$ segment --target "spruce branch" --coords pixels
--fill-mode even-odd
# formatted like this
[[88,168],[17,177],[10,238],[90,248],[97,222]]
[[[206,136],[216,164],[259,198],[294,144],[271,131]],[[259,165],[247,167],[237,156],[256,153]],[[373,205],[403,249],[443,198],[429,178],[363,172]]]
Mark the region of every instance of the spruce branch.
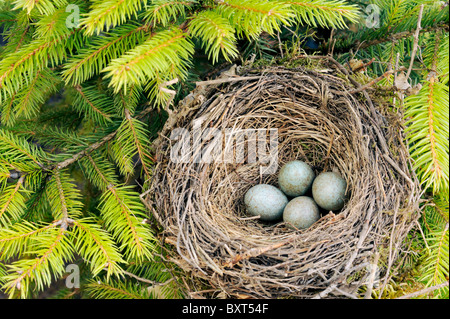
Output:
[[238,56],[238,52],[236,44],[235,30],[228,20],[223,17],[218,11],[201,11],[189,22],[189,30],[192,36],[202,38],[202,45],[206,50],[209,59],[211,59],[213,63],[217,62],[221,53],[224,56],[226,60],[230,61]]
[[[125,108],[129,110],[134,115],[136,108],[139,104],[143,96],[143,90],[141,86],[135,85],[128,86],[127,93],[122,90],[115,94],[111,93],[114,97],[114,105],[118,116],[122,118],[125,116],[124,112]],[[145,105],[151,104],[149,100]]]
[[[406,130],[408,141],[411,145],[410,150],[411,156],[415,161],[414,168],[417,172],[423,184],[425,189],[431,188],[434,193],[448,190],[449,180],[449,168],[448,170],[449,156],[448,135],[449,133],[448,86],[438,80],[437,75],[437,64],[443,52],[448,52],[448,48],[444,49],[446,51],[440,51],[439,39],[435,39],[436,42],[431,42],[427,50],[429,57],[431,71],[427,80],[424,81],[421,89],[417,95],[411,95],[405,99],[405,117],[407,126]],[[448,71],[448,66],[442,67],[441,72]]]
[[93,218],[85,218],[78,220],[73,220],[73,230],[71,234],[75,243],[74,248],[88,263],[90,266],[93,276],[97,276],[104,269],[108,280],[112,275],[119,276],[123,274],[123,270],[120,266],[121,263],[125,263],[114,242],[109,233],[101,228],[100,227]]
[[76,94],[74,100],[72,104],[80,113],[84,113],[98,125],[105,126],[112,123],[112,119],[113,107],[114,107],[112,99],[106,95],[100,92],[94,87],[83,87],[80,85],[75,85]]
[[154,26],[158,24],[164,27],[169,25],[173,21],[186,16],[186,8],[192,6],[196,1],[194,0],[153,0],[151,4],[147,6],[146,11],[143,18]]
[[38,9],[39,13],[45,15],[49,15],[53,13],[58,7],[67,6],[67,0],[51,0],[53,1],[47,0],[15,0],[14,2],[15,6],[13,10],[20,9],[26,10],[27,14],[29,15],[33,9]]
[[294,14],[289,4],[282,1],[272,1],[234,0],[217,0],[218,5],[216,10],[222,14],[225,18],[229,19],[231,23],[234,27],[239,37],[243,35],[249,39],[255,39],[264,31],[270,34],[275,34],[276,31],[280,31],[280,25],[291,25]]
[[[395,48],[395,50],[406,50],[410,53],[410,48],[401,49],[401,47],[410,41],[405,41],[408,37],[413,36],[417,29],[418,13],[420,10],[420,4],[415,2],[406,1],[385,2],[376,3],[380,8],[380,15],[379,28],[366,28],[362,20],[358,27],[358,31],[355,32],[351,31],[343,32],[337,37],[336,51],[341,52],[347,52],[356,50],[361,53],[367,53],[371,51],[370,58],[375,54],[380,54],[380,50],[387,50],[390,48]],[[437,2],[427,2],[425,6],[420,24],[421,28],[418,34],[432,34],[436,31],[445,30],[448,32],[449,18],[449,14],[448,7],[444,8]]]
[[146,83],[150,80],[158,78],[160,74],[166,74],[175,71],[174,77],[184,78],[191,57],[193,53],[193,46],[191,42],[187,40],[186,36],[179,27],[159,32],[155,34],[147,41],[131,50],[125,55],[111,61],[108,67],[104,68],[102,72],[105,72],[105,78],[110,78],[110,84],[116,93],[123,89],[125,94],[127,93],[127,88],[132,85],[141,85]]
[[39,228],[39,227],[27,221],[23,221],[20,223],[16,223],[6,228],[2,228],[0,234],[0,250],[2,253],[0,256],[0,260],[8,260],[13,257],[20,258],[23,254],[25,250],[29,245],[30,241],[34,239],[34,237],[38,236],[42,233],[47,231],[51,228],[57,226],[57,221],[46,225]]
[[16,184],[8,187],[2,190],[0,194],[0,227],[6,227],[14,221],[18,221],[24,213],[25,203],[25,197],[21,193],[25,179],[25,174],[21,175]]
[[73,181],[66,172],[59,170],[54,170],[49,182],[47,184],[46,189],[49,202],[53,217],[58,220],[61,220],[63,228],[67,229],[68,225],[67,221],[69,217],[72,219],[80,218],[82,214],[81,211],[82,206],[81,198],[81,194],[75,186]]
[[132,22],[130,22],[114,29],[105,36],[100,36],[92,40],[91,45],[87,48],[82,49],[75,55],[69,58],[67,63],[64,64],[64,69],[62,74],[66,84],[72,83],[76,85],[85,81],[101,71],[111,60],[117,58],[122,54],[134,47],[136,43],[138,44],[142,43],[150,29],[150,26],[146,24],[140,26]]
[[57,164],[50,167],[50,169],[54,167],[58,169],[62,169],[67,167],[76,162],[93,151],[97,149],[98,149],[111,140],[116,136],[117,132],[118,131],[115,131],[111,133],[102,138],[101,140],[90,145],[85,149],[75,154],[71,157]]
[[327,1],[319,0],[293,1],[289,0],[283,2],[290,4],[295,13],[296,13],[295,18],[300,23],[316,27],[318,26],[332,28],[345,28],[347,27],[345,19],[352,23],[356,22],[359,16],[359,11],[356,5],[351,5],[344,1],[338,0]]
[[50,286],[52,275],[61,276],[65,271],[64,266],[65,262],[71,259],[74,253],[72,245],[69,240],[69,236],[65,236],[67,231],[61,227],[55,228],[49,228],[46,233],[41,233],[40,236],[36,237],[33,245],[32,252],[41,257],[33,259],[22,259],[7,265],[8,269],[8,275],[4,278],[6,282],[3,287],[8,294],[12,297],[17,290],[20,290],[23,299],[27,294],[31,283],[34,283],[39,290],[43,290],[44,286]]
[[18,168],[23,165],[27,165],[26,171],[32,171],[36,169],[45,169],[45,166],[42,164],[45,157],[44,152],[40,149],[33,145],[31,145],[25,140],[21,138],[17,137],[11,132],[0,129],[0,159],[4,159],[8,163],[16,163]]
[[90,36],[94,34],[98,34],[106,29],[107,32],[112,27],[114,27],[123,23],[130,18],[136,15],[138,11],[142,9],[144,0],[103,0],[101,1],[97,0],[92,3],[90,11],[80,22],[81,27],[83,28],[86,35]]
[[35,40],[20,48],[17,52],[9,54],[0,61],[0,103],[5,99],[11,96],[23,86],[23,83],[27,83],[28,79],[33,77],[36,72],[48,66],[54,67],[60,63],[66,56],[66,52],[74,43],[76,39],[70,37],[77,32],[73,31],[67,35],[61,36],[49,41],[42,39]]
[[436,227],[436,229],[431,229],[426,239],[429,247],[427,255],[423,262],[423,267],[425,269],[422,275],[421,280],[426,281],[428,285],[433,284],[437,284],[448,275],[448,246],[449,242],[448,234],[449,226],[448,222],[444,224],[446,226]]
[[16,45],[15,44],[14,52],[17,52],[21,47],[24,42],[28,32],[30,26],[26,26],[28,27],[25,27]]
[[138,194],[131,190],[130,186],[119,186],[109,185],[108,190],[103,193],[100,202],[100,211],[105,222],[105,227],[112,233],[114,237],[121,245],[119,249],[125,249],[125,258],[128,260],[134,260],[152,259],[152,251],[154,251],[154,238],[143,221],[145,217],[145,210],[143,204],[140,202]]
[[163,286],[168,284],[174,279],[172,278],[167,281],[162,283],[160,282],[155,281],[140,277],[134,274],[127,271],[124,271],[123,273],[128,276],[137,280],[144,283],[150,284],[153,286]]
[[61,81],[54,71],[46,68],[36,72],[28,84],[24,83],[21,88],[13,93],[11,97],[0,103],[1,115],[1,121],[3,125],[10,126],[14,125],[19,118],[31,119],[39,113],[41,105],[43,105],[48,97],[52,94],[56,92]]
[[[135,152],[128,153],[130,157],[136,153],[138,154],[142,164],[143,169],[147,178],[151,176],[151,168],[153,158],[150,154],[150,146],[148,142],[149,140],[148,136],[143,124],[137,120],[132,118],[128,109],[125,109],[125,118],[128,124],[126,129],[132,133],[132,139],[134,143],[132,144],[135,148]],[[120,137],[116,140],[117,145],[121,144]],[[122,135],[120,129],[119,127],[119,134]],[[126,148],[125,147],[122,143],[122,147]]]
[[[416,31],[414,30],[410,30],[408,31],[404,31],[388,35],[388,36],[369,41],[365,41],[361,42],[357,41],[352,48],[353,49],[363,50],[371,46],[373,46],[388,42],[394,42],[410,37],[414,35]],[[420,28],[419,35],[426,33],[436,33],[442,31],[449,32],[449,24],[445,22],[439,22],[441,23],[424,28]]]
[[89,295],[94,298],[103,299],[149,299],[150,295],[146,289],[142,289],[141,285],[135,285],[131,282],[127,282],[115,281],[110,280],[107,284],[100,281],[96,281],[92,280],[89,284],[86,285],[86,290]]
[[118,178],[115,173],[115,169],[112,163],[97,154],[93,153],[94,154],[86,154],[86,158],[80,161],[86,172],[88,179],[98,188],[103,191],[107,190],[110,185],[118,185],[119,183]]
[[95,160],[89,153],[85,159],[81,162],[83,167],[85,167],[88,178],[103,191],[100,202],[99,209],[105,221],[105,228],[122,244],[121,251],[126,245],[127,249],[126,256],[131,259],[152,258],[153,244],[153,237],[146,227],[143,222],[145,218],[144,208],[141,202],[134,197],[139,196],[128,186],[119,186],[117,177],[112,166],[102,158],[95,154]]
[[[75,163],[86,156],[90,154],[96,150],[99,149],[112,140],[116,137],[118,131],[116,130],[103,137],[98,141],[91,144],[82,150],[61,162],[51,165],[45,168],[47,170],[51,170],[55,168],[62,169],[67,167]],[[135,117],[136,120],[139,120],[146,116],[154,107],[151,105],[137,115]]]
[[69,15],[69,12],[66,12],[66,6],[59,8],[49,15],[45,15],[38,20],[35,24],[36,28],[33,35],[34,38],[41,39],[39,38],[50,40],[66,36],[70,33],[70,31],[66,24],[66,20]]

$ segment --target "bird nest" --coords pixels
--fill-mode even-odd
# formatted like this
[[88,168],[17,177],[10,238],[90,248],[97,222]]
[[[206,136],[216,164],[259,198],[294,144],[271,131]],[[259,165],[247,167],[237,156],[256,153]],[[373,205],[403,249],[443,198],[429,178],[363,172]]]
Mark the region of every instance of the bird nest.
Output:
[[[227,76],[203,83],[180,103],[178,110],[172,113],[155,145],[157,163],[146,200],[162,229],[161,238],[173,247],[169,252],[171,259],[195,278],[208,284],[210,288],[203,293],[207,297],[232,298],[278,298],[282,297],[317,298],[359,297],[362,292],[369,294],[373,287],[383,287],[391,276],[393,267],[405,248],[405,238],[418,216],[418,183],[410,169],[408,151],[404,143],[400,115],[389,110],[388,104],[378,102],[351,77],[348,71],[332,59],[321,61],[321,69],[270,67],[263,69],[247,69],[238,76]],[[307,230],[294,229],[282,221],[274,223],[263,222],[246,214],[243,201],[245,192],[256,184],[265,183],[277,186],[277,174],[283,164],[295,159],[308,162],[317,174],[323,171],[337,171],[348,183],[348,198],[343,209],[337,212],[322,211],[320,219]],[[242,132],[256,132],[258,148],[266,149],[266,157],[249,152],[244,158],[237,158],[239,142],[247,150],[251,149],[253,139],[224,138]],[[223,133],[216,143],[212,142],[219,131]],[[266,143],[258,144],[265,136]],[[199,292],[192,292],[191,297],[197,296]],[[229,143],[235,147],[230,152]]]

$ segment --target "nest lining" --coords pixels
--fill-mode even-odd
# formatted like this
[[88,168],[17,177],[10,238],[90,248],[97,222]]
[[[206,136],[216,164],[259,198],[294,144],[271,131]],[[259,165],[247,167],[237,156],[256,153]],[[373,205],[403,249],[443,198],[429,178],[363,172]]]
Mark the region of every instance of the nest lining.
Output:
[[[208,296],[233,297],[279,298],[287,296],[305,298],[339,297],[346,290],[352,297],[361,286],[366,285],[370,274],[368,266],[372,262],[374,254],[384,247],[391,250],[381,258],[384,265],[378,285],[387,282],[389,269],[397,258],[404,239],[418,215],[417,199],[418,191],[417,181],[408,168],[408,151],[403,143],[400,122],[396,114],[373,108],[373,103],[361,95],[348,93],[354,88],[337,71],[322,73],[302,68],[288,69],[279,67],[262,70],[248,70],[241,76],[252,76],[250,80],[238,81],[199,89],[180,103],[180,109],[166,124],[161,137],[155,144],[158,161],[147,200],[163,230],[164,241],[174,245],[171,259],[195,277],[206,279],[216,293]],[[282,222],[272,224],[249,218],[244,209],[243,200],[245,192],[255,184],[265,183],[277,186],[277,174],[283,164],[294,159],[303,160],[312,166],[316,174],[325,171],[337,171],[344,177],[348,185],[348,201],[340,212],[322,212],[322,218],[307,230],[293,230]],[[276,174],[261,174],[261,163],[213,163],[174,162],[169,156],[175,142],[168,137],[174,128],[186,128],[192,132],[194,120],[202,119],[203,128],[238,129],[278,129],[278,166]]]

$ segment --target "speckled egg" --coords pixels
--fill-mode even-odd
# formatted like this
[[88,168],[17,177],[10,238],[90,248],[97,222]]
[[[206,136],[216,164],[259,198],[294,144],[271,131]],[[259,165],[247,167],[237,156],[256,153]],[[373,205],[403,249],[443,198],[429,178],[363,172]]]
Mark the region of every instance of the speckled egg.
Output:
[[299,160],[295,160],[287,163],[281,168],[278,177],[278,183],[281,190],[287,195],[293,197],[304,195],[308,191],[312,184],[315,177],[314,173],[310,166],[304,162]]
[[347,184],[345,180],[337,173],[333,172],[325,172],[318,175],[315,179],[312,186],[312,191],[313,197],[315,201],[320,207],[324,209],[333,211],[341,209],[344,205],[345,199],[345,195]]
[[316,222],[320,217],[319,207],[316,204],[313,199],[307,196],[300,196],[291,200],[286,206],[283,213],[283,220],[298,229],[306,229]]
[[284,209],[288,201],[287,197],[277,188],[271,185],[265,184],[258,184],[249,189],[246,193],[244,199],[244,203],[248,214],[255,216],[259,215],[261,220],[266,221],[273,221],[281,219]]

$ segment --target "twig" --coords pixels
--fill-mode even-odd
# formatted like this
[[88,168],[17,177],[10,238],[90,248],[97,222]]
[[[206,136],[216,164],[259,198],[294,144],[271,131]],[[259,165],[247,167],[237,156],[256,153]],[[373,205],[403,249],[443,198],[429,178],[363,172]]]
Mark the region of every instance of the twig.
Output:
[[282,43],[281,41],[279,32],[277,32],[278,44],[281,56],[281,58],[284,58],[284,54],[282,48]]
[[95,106],[92,102],[86,95],[83,91],[81,85],[77,85],[74,87],[76,90],[80,95],[89,105],[95,112],[101,114],[101,115],[109,120],[111,119],[111,116],[108,114],[103,112]]
[[359,299],[358,297],[345,291],[341,289],[336,287],[335,290],[337,292],[351,299]]
[[99,148],[109,141],[114,138],[118,131],[114,131],[101,139],[100,141],[92,144],[84,150],[80,151],[70,158],[64,161],[57,164],[55,168],[61,169],[66,167],[72,164],[88,154],[93,151]]
[[367,289],[365,294],[364,299],[370,299],[372,294],[373,286],[375,279],[376,272],[377,268],[378,262],[380,255],[377,251],[375,254],[374,260],[372,264],[372,267],[371,272],[369,276],[369,281],[367,285]]
[[[397,51],[395,64],[394,69],[394,71],[393,88],[396,88],[395,85],[397,81],[397,74],[399,66],[399,63],[400,53],[398,52]],[[398,97],[402,100],[403,99],[402,95],[404,94],[401,92],[397,92]],[[395,107],[396,103],[396,97],[394,94],[393,100],[393,104]]]
[[331,56],[325,55],[327,56],[305,55],[300,55],[293,59],[294,60],[303,58],[312,59],[327,59],[335,65],[343,74],[347,76],[351,83],[358,88],[362,85],[352,77],[350,75],[349,71],[336,60]]
[[430,249],[424,233],[420,224],[416,219],[415,222],[416,223],[418,227],[424,242],[426,247],[429,252],[430,250]]
[[395,162],[386,154],[382,154],[382,155],[397,172],[404,177],[407,182],[411,185],[414,185],[414,183],[408,175],[398,166],[396,162]]
[[396,70],[391,70],[387,71],[382,75],[366,84],[364,86],[360,86],[359,88],[349,91],[350,94],[358,93],[363,91],[382,80],[382,79],[386,78],[390,75],[395,73],[397,71],[407,70],[406,69],[405,67],[401,67],[400,69]]
[[411,55],[410,65],[407,72],[406,77],[406,79],[408,79],[412,70],[413,65],[418,46],[420,30],[421,30],[421,23],[424,6],[423,3],[420,7],[420,10],[418,16],[417,27],[416,31],[414,35],[414,39],[413,48]]
[[[75,154],[70,158],[63,161],[51,167],[43,167],[44,170],[51,170],[55,167],[58,169],[62,169],[72,164],[89,154],[93,151],[101,147],[115,137],[118,131],[114,131],[109,134],[101,139],[101,140],[90,145],[85,149]],[[149,107],[145,109],[134,118],[141,119],[153,109],[153,106],[149,106]]]
[[394,87],[396,82],[397,76],[397,74],[399,67],[400,52],[397,52],[396,57],[396,59],[394,69],[395,73],[394,71],[394,80],[393,85]]
[[325,297],[329,294],[336,289],[337,285],[338,284],[332,284],[326,289],[312,297],[311,299],[321,299]]
[[331,152],[332,147],[334,140],[334,134],[335,132],[333,130],[329,145],[325,159],[325,163],[324,167],[323,172],[326,172],[328,169],[328,165]]
[[196,86],[208,85],[215,84],[219,84],[223,83],[241,81],[250,80],[254,80],[262,78],[261,76],[251,76],[249,77],[231,77],[227,78],[204,81],[196,82]]
[[[415,31],[404,31],[389,35],[388,36],[369,41],[363,42],[362,43],[358,41],[353,45],[350,48],[358,49],[361,50],[366,48],[372,46],[380,44],[391,41],[396,41],[405,38],[409,37],[414,34]],[[424,33],[435,32],[441,30],[445,30],[447,33],[449,29],[449,25],[442,21],[441,23],[421,29],[420,34]],[[339,49],[339,51],[346,50],[350,49],[349,48],[348,46]]]
[[332,28],[330,33],[330,37],[328,43],[328,54],[329,56],[333,56],[334,47],[335,41],[333,44],[333,36],[335,32],[335,30],[336,29]]
[[173,80],[165,82],[159,86],[159,89],[164,92],[170,94],[170,97],[167,102],[166,105],[165,109],[169,115],[169,116],[173,113],[170,109],[169,107],[171,103],[175,97],[177,92],[174,90],[168,89],[167,86],[172,85],[179,82],[178,78],[173,79]]
[[404,295],[397,298],[395,299],[408,299],[422,295],[427,294],[431,292],[444,287],[449,286],[449,281],[446,282],[438,285],[437,285],[427,288],[417,291],[416,292]]
[[391,269],[393,262],[393,255],[397,252],[396,248],[397,246],[396,245],[393,249],[393,242],[396,240],[395,235],[395,230],[397,226],[397,216],[399,212],[400,204],[400,198],[396,198],[396,202],[394,205],[394,212],[392,228],[390,234],[389,243],[388,254],[388,258],[386,270],[386,275],[381,290],[379,294],[378,299],[380,299],[384,292],[386,288],[388,281],[392,278]]
[[[369,233],[371,226],[371,217],[373,213],[374,209],[372,204],[369,208],[363,224],[363,226],[358,241],[354,250],[349,258],[349,259],[344,269],[346,271],[348,271],[352,266],[354,261],[357,257],[360,249],[363,248],[363,244],[365,240]],[[343,276],[343,274],[340,275]]]
[[[25,181],[26,173],[22,174],[24,175],[21,175],[17,183],[16,184],[14,191],[14,193],[17,193],[24,182]],[[10,205],[12,200],[12,198],[10,198],[3,207],[0,211],[0,217],[1,219],[4,212],[5,214],[5,212]]]
[[137,280],[141,282],[147,283],[152,285],[155,286],[163,286],[173,281],[174,279],[173,277],[163,283],[155,281],[140,277],[132,273],[125,271],[123,271],[124,274]]
[[359,66],[354,69],[353,68],[353,72],[357,72],[362,69],[364,70],[362,71],[366,71],[366,68],[373,63],[376,59],[374,56],[370,61]]
[[232,267],[239,262],[239,261],[248,259],[254,257],[256,257],[269,251],[275,249],[279,248],[292,242],[297,237],[292,237],[287,240],[283,242],[277,243],[269,246],[257,248],[253,248],[247,251],[242,254],[238,254],[223,264],[224,266],[225,267],[230,268]]

